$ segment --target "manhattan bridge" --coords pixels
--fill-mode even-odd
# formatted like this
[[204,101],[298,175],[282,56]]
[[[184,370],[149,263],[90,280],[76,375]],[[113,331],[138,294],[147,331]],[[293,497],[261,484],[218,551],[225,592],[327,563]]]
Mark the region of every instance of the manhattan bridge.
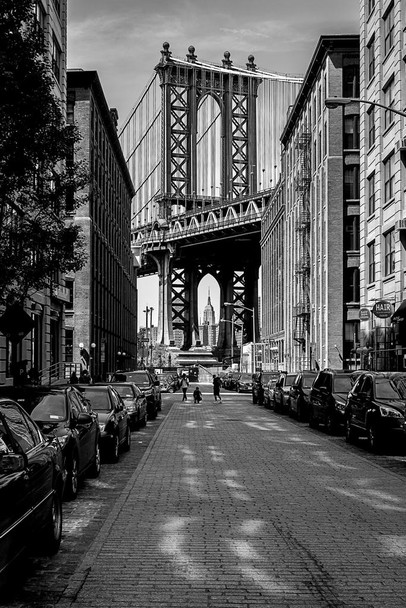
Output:
[[[220,307],[224,318],[243,326],[247,341],[254,341],[258,333],[258,285],[260,262],[261,218],[278,179],[280,164],[280,138],[288,112],[300,89],[302,78],[263,71],[257,67],[251,54],[245,67],[234,66],[228,51],[219,65],[199,60],[192,45],[184,59],[173,56],[167,41],[161,51],[161,57],[147,86],[124,124],[120,134],[121,145],[136,190],[132,210],[132,245],[142,261],[137,276],[159,275],[158,344],[174,344],[174,329],[182,330],[185,350],[199,343],[198,286],[204,275],[211,274],[220,286]],[[233,340],[231,323],[221,323],[217,347],[222,354],[228,353]]]

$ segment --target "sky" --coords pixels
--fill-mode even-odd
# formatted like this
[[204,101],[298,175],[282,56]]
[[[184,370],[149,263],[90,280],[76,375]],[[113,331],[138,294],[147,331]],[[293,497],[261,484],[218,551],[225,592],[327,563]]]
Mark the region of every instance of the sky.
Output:
[[[174,56],[185,58],[190,45],[194,46],[198,59],[220,64],[225,51],[229,51],[234,65],[245,66],[249,54],[254,55],[257,67],[268,71],[304,75],[307,69],[321,35],[354,34],[359,33],[359,0],[122,0],[68,0],[68,67],[97,71],[109,106],[118,108],[119,124],[123,123],[141,95],[161,57],[162,44],[167,41]],[[145,306],[154,306],[153,323],[156,323],[158,291],[156,278],[139,279],[139,308],[141,325]],[[199,309],[206,304],[209,290],[218,321],[219,295],[217,286],[206,280],[199,290]]]

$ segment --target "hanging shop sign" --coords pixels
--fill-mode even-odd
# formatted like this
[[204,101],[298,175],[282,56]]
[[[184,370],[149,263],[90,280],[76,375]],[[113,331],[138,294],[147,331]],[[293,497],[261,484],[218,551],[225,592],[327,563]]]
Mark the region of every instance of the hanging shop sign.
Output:
[[373,314],[377,317],[380,318],[387,318],[391,316],[392,314],[392,305],[390,301],[384,300],[380,300],[375,303],[372,309]]
[[359,317],[361,321],[365,321],[370,319],[370,310],[367,308],[360,308],[359,313]]

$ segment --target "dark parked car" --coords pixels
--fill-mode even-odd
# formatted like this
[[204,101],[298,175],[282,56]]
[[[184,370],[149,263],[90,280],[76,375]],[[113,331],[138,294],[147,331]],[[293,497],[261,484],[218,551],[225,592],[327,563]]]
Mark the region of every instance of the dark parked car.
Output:
[[61,450],[57,442],[46,438],[32,419],[16,402],[2,398],[0,402],[0,586],[8,583],[9,568],[29,544],[40,548],[43,553],[54,554],[59,548],[62,532],[62,498],[64,479]]
[[88,403],[83,397],[80,392],[70,385],[69,387],[53,388],[48,389],[46,393],[42,392],[37,404],[32,411],[31,415],[44,434],[51,438],[57,438],[62,449],[63,461],[66,474],[65,492],[64,496],[68,499],[76,499],[80,479],[87,474],[96,478],[100,472],[100,434],[97,414],[90,408]]
[[310,391],[313,383],[317,375],[317,372],[311,371],[300,371],[296,377],[290,389],[290,393],[288,414],[295,417],[300,421],[304,421],[308,420],[309,407]]
[[112,385],[122,399],[127,410],[130,423],[130,429],[133,431],[145,426],[147,421],[147,400],[145,394],[139,389],[137,385],[132,382],[125,382],[121,383],[117,382]]
[[287,413],[289,408],[290,389],[297,375],[296,373],[290,373],[282,372],[276,384],[274,394],[274,412]]
[[97,412],[99,421],[101,451],[103,456],[113,462],[118,462],[120,449],[127,451],[131,448],[131,433],[129,417],[123,401],[115,389],[109,385],[77,385],[91,405],[92,409]]
[[160,411],[162,402],[159,380],[148,370],[138,370],[134,371],[128,371],[115,374],[113,378],[113,382],[134,382],[145,395],[147,399],[147,405],[148,419],[155,419],[157,415],[158,411]]
[[258,372],[252,375],[252,400],[253,404],[264,405],[264,397],[265,387],[271,378],[275,376],[275,372]]
[[274,397],[276,385],[280,377],[280,373],[276,372],[269,380],[264,386],[264,394],[263,399],[265,408],[272,409],[274,406]]
[[227,389],[228,390],[234,390],[236,389],[238,380],[241,375],[241,372],[232,371],[227,374],[223,381],[223,388]]
[[238,378],[236,382],[235,390],[239,393],[244,392],[248,393],[252,393],[252,386],[253,382],[252,378],[252,374],[248,373],[241,373]]
[[399,437],[406,447],[406,425],[405,420],[406,398],[406,373],[398,372],[363,372],[356,380],[348,395],[345,411],[346,425],[346,440],[350,442],[357,437],[363,436],[367,437],[369,446],[372,451],[380,451],[386,441]]
[[354,381],[352,376],[349,372],[327,369],[319,371],[310,392],[309,407],[309,425],[315,429],[319,424],[324,425],[325,429],[331,434],[336,432],[343,428],[345,423],[345,408],[347,396],[352,387]]

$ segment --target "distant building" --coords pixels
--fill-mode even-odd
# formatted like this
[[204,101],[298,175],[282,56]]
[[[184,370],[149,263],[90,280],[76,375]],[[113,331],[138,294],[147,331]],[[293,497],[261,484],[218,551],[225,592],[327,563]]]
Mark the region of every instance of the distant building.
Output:
[[91,176],[88,202],[74,212],[74,221],[82,228],[86,241],[87,263],[83,269],[67,279],[66,284],[70,291],[70,300],[66,314],[66,343],[71,345],[72,359],[77,360],[81,343],[88,350],[92,343],[92,373],[103,377],[115,368],[118,353],[126,352],[126,367],[136,365],[136,313],[137,307],[136,276],[130,244],[131,204],[134,188],[121,149],[117,135],[117,111],[109,109],[96,71],[68,70],[68,120],[77,123],[82,136],[77,158],[88,162]]
[[218,330],[218,324],[216,324],[215,311],[213,306],[211,303],[210,292],[209,290],[208,296],[208,300],[206,305],[203,311],[203,318],[202,322],[199,326],[199,332],[201,344],[202,346],[213,347],[217,346]]

